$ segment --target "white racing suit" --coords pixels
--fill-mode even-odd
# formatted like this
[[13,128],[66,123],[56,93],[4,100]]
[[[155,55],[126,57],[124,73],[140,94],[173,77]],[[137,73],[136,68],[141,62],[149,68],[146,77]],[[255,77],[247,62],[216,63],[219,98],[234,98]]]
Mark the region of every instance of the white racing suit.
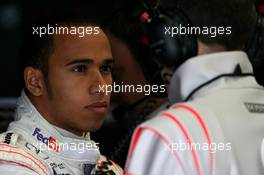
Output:
[[140,125],[135,132],[130,147],[125,169],[127,175],[239,175],[264,175],[263,162],[264,146],[262,143],[264,136],[264,89],[256,83],[255,79],[252,75],[252,67],[245,52],[224,52],[205,55],[195,57],[188,60],[176,70],[172,78],[169,94],[169,98],[174,104],[168,110],[160,112],[156,117]]
[[99,145],[90,139],[89,132],[86,136],[80,137],[62,129],[56,127],[47,122],[34,107],[23,91],[22,94],[17,103],[17,109],[15,115],[15,121],[10,124],[7,132],[0,135],[0,174],[3,175],[90,175],[94,174],[101,175],[105,174],[110,175],[123,174],[121,168],[111,161],[100,155],[98,148]]

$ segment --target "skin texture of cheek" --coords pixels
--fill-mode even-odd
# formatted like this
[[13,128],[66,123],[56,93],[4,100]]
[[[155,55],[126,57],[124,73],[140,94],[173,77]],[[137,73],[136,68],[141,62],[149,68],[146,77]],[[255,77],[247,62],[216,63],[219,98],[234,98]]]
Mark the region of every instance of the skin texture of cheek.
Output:
[[[61,72],[57,70],[51,73],[50,81],[52,96],[50,100],[51,108],[52,112],[51,113],[55,121],[58,126],[73,132],[80,131],[92,131],[96,130],[100,128],[105,118],[106,114],[96,114],[84,107],[90,104],[99,101],[106,101],[108,104],[111,97],[100,94],[95,94],[93,95],[89,94],[89,87],[93,86],[93,81],[88,78],[77,78],[73,76],[67,76],[66,72]],[[108,77],[110,83],[111,78],[110,80]]]
[[[66,89],[60,91],[59,90],[51,101],[53,118],[55,118],[57,122],[56,123],[61,127],[68,130],[72,130],[72,132],[85,131],[92,131],[96,130],[101,127],[102,124],[105,118],[105,114],[101,114],[99,115],[92,112],[89,109],[85,108],[85,105],[89,104],[91,100],[90,99],[92,98],[79,91],[81,90],[72,90],[66,91]],[[71,91],[75,91],[74,93]]]

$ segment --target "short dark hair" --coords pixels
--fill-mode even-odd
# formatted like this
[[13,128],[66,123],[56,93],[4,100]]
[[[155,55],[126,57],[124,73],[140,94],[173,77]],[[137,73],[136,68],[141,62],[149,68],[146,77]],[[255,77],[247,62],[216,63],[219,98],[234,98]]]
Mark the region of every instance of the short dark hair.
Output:
[[[54,34],[45,34],[41,36],[33,34],[33,27],[40,27],[49,25],[54,27],[55,26],[69,26],[67,25],[76,26],[87,25],[100,26],[101,28],[102,19],[96,18],[92,18],[85,15],[79,14],[74,14],[70,13],[64,14],[54,14],[38,18],[32,22],[29,22],[24,26],[23,31],[22,45],[20,55],[20,64],[21,80],[24,80],[23,73],[25,68],[29,66],[40,70],[44,76],[44,80],[46,84],[49,92],[49,83],[48,79],[49,65],[49,59],[52,54],[54,50]],[[29,92],[25,85],[24,81],[24,89],[27,94],[29,94]]]
[[218,35],[215,37],[211,37],[208,35],[198,35],[198,39],[206,44],[219,44],[223,46],[228,50],[241,50],[245,45],[254,30],[256,23],[257,15],[254,2],[253,0],[176,0],[176,6],[178,7],[187,15],[191,22],[193,26],[204,27],[209,27],[213,26],[218,27],[231,27],[232,34],[228,35]]
[[54,35],[49,34],[45,34],[41,36],[33,34],[33,27],[38,27],[50,25],[50,26],[71,25],[77,26],[84,25],[96,25],[100,27],[101,21],[96,19],[92,19],[85,16],[68,14],[61,14],[59,15],[52,15],[40,18],[33,22],[26,25],[23,32],[24,33],[21,51],[21,71],[24,71],[25,67],[30,66],[38,69],[42,71],[42,72],[46,79],[48,76],[48,66],[49,58],[54,50],[54,43],[53,41]]

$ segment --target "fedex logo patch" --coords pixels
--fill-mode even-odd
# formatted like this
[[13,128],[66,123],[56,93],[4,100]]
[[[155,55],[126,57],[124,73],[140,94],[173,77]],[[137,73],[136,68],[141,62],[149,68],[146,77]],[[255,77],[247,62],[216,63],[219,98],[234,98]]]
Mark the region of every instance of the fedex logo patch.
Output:
[[59,151],[59,146],[58,146],[55,138],[50,136],[51,137],[45,137],[42,133],[41,135],[41,130],[39,128],[35,128],[35,129],[32,135],[38,139],[36,140],[38,140],[45,144],[54,151],[57,152]]

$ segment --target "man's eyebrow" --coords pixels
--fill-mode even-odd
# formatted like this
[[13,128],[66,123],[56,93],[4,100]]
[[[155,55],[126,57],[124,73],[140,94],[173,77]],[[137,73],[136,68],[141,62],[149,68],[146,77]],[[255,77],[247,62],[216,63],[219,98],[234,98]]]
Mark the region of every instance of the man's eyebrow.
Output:
[[64,65],[67,66],[77,64],[90,64],[94,62],[95,61],[89,58],[79,58],[81,59],[76,59]]
[[102,64],[114,64],[114,59],[112,58],[106,58],[108,59],[104,59]]

